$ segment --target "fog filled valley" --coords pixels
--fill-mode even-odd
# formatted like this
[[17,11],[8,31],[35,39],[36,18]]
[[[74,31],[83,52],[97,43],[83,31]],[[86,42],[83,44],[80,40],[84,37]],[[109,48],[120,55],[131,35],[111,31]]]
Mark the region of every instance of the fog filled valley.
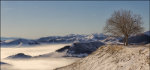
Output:
[[76,60],[78,59],[74,58],[53,58],[49,57],[45,58],[39,58],[23,59],[5,59],[9,56],[14,55],[18,53],[22,53],[32,56],[36,56],[49,53],[53,52],[57,49],[61,48],[66,45],[69,45],[67,44],[55,44],[51,45],[45,45],[37,46],[31,47],[33,46],[25,47],[21,47],[5,48],[1,48],[1,61],[9,64],[5,64],[1,66],[1,70],[51,70],[55,68],[64,66],[72,63]]
[[[101,33],[101,34],[81,35],[73,35],[75,34],[64,36],[57,36],[43,37],[38,39],[32,40],[20,38],[15,38],[11,39],[7,38],[1,38],[1,70],[101,70],[99,69],[108,70],[148,70],[149,68],[149,52],[150,34],[149,36],[150,31],[149,31],[133,36],[129,37],[129,46],[123,46],[122,38],[105,35]],[[134,63],[133,65],[131,64]]]

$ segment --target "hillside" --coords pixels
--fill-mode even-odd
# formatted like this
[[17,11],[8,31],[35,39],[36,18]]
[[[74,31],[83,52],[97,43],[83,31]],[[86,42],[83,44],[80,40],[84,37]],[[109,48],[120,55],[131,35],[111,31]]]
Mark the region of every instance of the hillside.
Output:
[[70,65],[63,67],[55,69],[56,70],[149,70],[149,65],[150,63],[149,58],[150,60],[149,55],[149,48],[150,44],[146,44],[148,45],[138,45],[140,46],[135,45],[131,45],[127,47],[120,45],[119,46],[115,45],[109,45],[101,47],[96,51],[90,55]]
[[68,45],[56,50],[57,51],[49,53],[36,56],[33,58],[38,58],[41,57],[39,58],[44,57],[58,57],[56,58],[61,57],[75,57],[82,58],[87,56],[96,50],[100,47],[106,44],[103,43],[101,42],[96,41],[98,42],[94,42],[80,43],[73,43],[72,45]]

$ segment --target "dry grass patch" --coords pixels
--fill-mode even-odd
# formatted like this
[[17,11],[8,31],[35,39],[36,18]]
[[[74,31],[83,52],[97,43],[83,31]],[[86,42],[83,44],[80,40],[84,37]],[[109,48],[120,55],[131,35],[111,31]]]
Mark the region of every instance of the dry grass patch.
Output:
[[106,51],[111,54],[113,54],[117,52],[118,52],[123,49],[123,46],[113,45],[112,46],[108,46],[108,49]]
[[146,47],[150,48],[150,44],[148,44],[144,46],[146,46]]
[[150,65],[150,57],[147,57],[145,61],[147,63]]

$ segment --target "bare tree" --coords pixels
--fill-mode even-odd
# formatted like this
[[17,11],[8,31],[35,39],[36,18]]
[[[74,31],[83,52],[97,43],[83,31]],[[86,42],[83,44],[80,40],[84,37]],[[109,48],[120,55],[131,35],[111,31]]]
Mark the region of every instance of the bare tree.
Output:
[[142,19],[140,15],[134,14],[129,10],[118,10],[120,11],[115,11],[109,19],[107,20],[106,25],[104,28],[104,32],[114,36],[121,37],[123,37],[124,45],[128,45],[128,36],[129,38],[132,34],[133,35],[143,32],[143,28],[144,29],[142,25],[143,24]]

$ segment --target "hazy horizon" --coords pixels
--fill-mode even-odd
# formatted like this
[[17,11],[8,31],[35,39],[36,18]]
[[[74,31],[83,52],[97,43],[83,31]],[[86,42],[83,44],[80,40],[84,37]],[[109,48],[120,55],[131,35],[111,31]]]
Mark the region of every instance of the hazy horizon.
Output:
[[144,24],[145,31],[148,31],[149,29],[149,1],[1,1],[1,36],[4,37],[13,37],[30,38],[34,39],[37,38],[49,36],[62,36],[70,34],[87,34],[98,33],[102,33],[103,29],[103,28],[105,25],[106,20],[110,17],[115,10],[126,9],[126,10],[130,10],[134,13],[132,14],[139,14],[142,16]]

